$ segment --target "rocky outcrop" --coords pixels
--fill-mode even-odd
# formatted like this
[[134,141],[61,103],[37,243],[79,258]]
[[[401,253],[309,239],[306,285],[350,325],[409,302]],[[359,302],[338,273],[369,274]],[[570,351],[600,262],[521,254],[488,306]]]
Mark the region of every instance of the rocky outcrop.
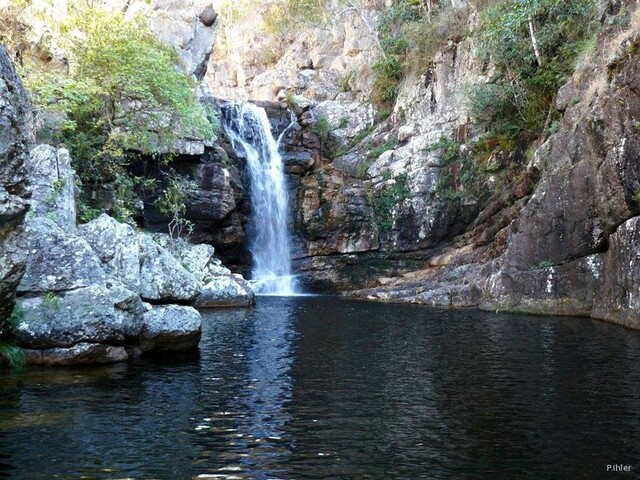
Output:
[[[27,361],[45,365],[81,363],[102,363],[127,359],[151,348],[141,348],[147,320],[154,320],[154,331],[159,329],[157,318],[150,314],[156,307],[144,302],[139,293],[131,289],[103,267],[103,262],[85,239],[73,233],[66,232],[48,218],[34,216],[27,221],[27,231],[29,252],[26,273],[19,287],[19,302],[21,317],[12,332],[14,340],[27,351]],[[190,320],[182,331],[168,324],[162,348],[179,350],[197,347],[201,327]],[[170,345],[173,331],[173,349]]]
[[160,41],[174,47],[184,62],[188,72],[194,75],[198,80],[202,80],[206,74],[216,35],[215,24],[218,16],[209,0],[157,0],[152,3],[154,9],[150,19],[150,24]]
[[485,287],[485,307],[542,313],[589,315],[637,328],[639,310],[634,298],[638,285],[633,252],[638,246],[636,228],[640,207],[636,194],[640,188],[640,169],[637,160],[640,155],[640,135],[636,126],[640,111],[640,92],[637,88],[639,35],[632,31],[625,37],[604,42],[598,55],[607,60],[594,60],[590,74],[575,75],[560,91],[557,108],[564,112],[559,130],[536,152],[534,162],[543,173],[540,183],[512,229],[506,252],[495,265],[495,271]]
[[27,218],[28,258],[26,272],[19,287],[19,301],[22,317],[13,331],[14,340],[26,350],[28,362],[45,365],[62,365],[119,361],[152,351],[186,350],[197,347],[201,330],[201,316],[191,305],[202,292],[226,298],[221,304],[239,306],[254,303],[253,293],[244,279],[234,277],[214,256],[213,247],[172,240],[168,236],[137,232],[130,226],[105,215],[77,228],[72,215],[75,211],[75,189],[65,187],[74,177],[67,150],[38,145],[31,154],[34,167],[34,210]]
[[4,332],[4,321],[14,309],[15,293],[25,268],[26,254],[23,243],[22,224],[29,207],[28,200],[30,196],[29,180],[26,167],[32,134],[31,121],[31,112],[28,99],[6,49],[0,45],[0,337]]
[[159,303],[190,302],[198,294],[199,284],[195,277],[183,267],[181,263],[165,249],[156,243],[150,235],[140,234],[129,225],[121,223],[103,213],[99,218],[80,227],[80,234],[89,244],[104,266],[110,277],[116,279],[141,296],[144,300]]
[[57,149],[52,146],[43,144],[37,146],[31,150],[28,165],[33,192],[31,204],[32,208],[31,215],[48,218],[64,231],[72,233],[76,231],[76,207],[75,200],[76,178],[75,173],[71,166],[71,158],[66,148]]
[[[466,307],[540,314],[589,316],[640,329],[638,261],[640,205],[637,195],[640,185],[640,173],[637,160],[640,156],[640,138],[636,123],[640,113],[640,91],[637,86],[640,37],[632,27],[627,33],[611,37],[603,36],[598,50],[583,60],[583,66],[558,93],[557,110],[563,115],[555,131],[535,152],[528,169],[540,172],[540,179],[513,186],[512,194],[516,200],[488,206],[471,225],[469,231],[428,259],[426,267],[401,277],[379,279],[378,287],[354,292],[358,296],[375,299],[421,303],[432,305]],[[472,229],[490,216],[499,228],[479,234]]]
[[264,27],[270,5],[266,2],[252,3],[250,12],[239,18],[225,18],[224,14],[218,19],[221,29],[211,61],[206,81],[220,97],[232,100],[261,100],[272,101],[284,98],[286,93],[303,95],[316,101],[335,100],[342,90],[350,90],[354,97],[366,97],[370,91],[372,79],[371,71],[372,59],[380,50],[376,28],[380,13],[384,6],[378,1],[368,1],[353,3],[346,8],[341,2],[326,2],[327,16],[334,19],[331,25],[309,28],[293,34],[266,32]]
[[87,287],[105,282],[107,276],[101,265],[100,261],[88,243],[82,238],[64,231],[50,219],[42,217],[32,217],[27,221],[26,232],[28,239],[29,253],[26,271],[19,287],[19,293],[36,292],[42,293],[51,292],[58,292]]

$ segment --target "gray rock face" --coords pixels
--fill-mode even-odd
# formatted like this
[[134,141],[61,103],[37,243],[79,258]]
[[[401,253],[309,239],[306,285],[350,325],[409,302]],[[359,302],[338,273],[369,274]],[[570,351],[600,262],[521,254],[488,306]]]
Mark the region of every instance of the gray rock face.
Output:
[[216,36],[215,23],[217,14],[209,0],[156,0],[150,22],[151,27],[161,41],[175,48],[185,63],[188,71],[200,80],[205,76]]
[[209,245],[202,244],[194,245],[182,240],[171,241],[167,236],[159,235],[154,240],[164,247],[190,272],[201,282],[198,296],[194,299],[194,305],[199,308],[236,307],[248,306],[255,303],[255,295],[248,282],[238,275],[233,275],[214,255],[214,249]]
[[209,280],[202,288],[199,295],[195,300],[195,306],[199,308],[234,307],[248,306],[255,303],[255,295],[249,284],[244,279],[231,275],[219,275]]
[[32,215],[48,218],[54,222],[63,230],[67,232],[75,232],[76,228],[75,179],[75,173],[71,166],[71,160],[68,150],[63,148],[57,149],[49,145],[37,145],[30,153],[28,164],[32,188]]
[[142,318],[147,309],[138,296],[121,285],[114,284],[110,286],[92,286],[71,291],[61,294],[49,294],[39,297],[22,299],[20,303],[24,311],[24,317],[16,328],[15,335],[20,344],[33,348],[45,349],[59,347],[69,348],[79,343],[105,343],[115,345],[123,345],[127,339],[133,339],[139,335],[143,327]]
[[3,332],[4,319],[8,317],[14,307],[15,293],[24,271],[26,259],[26,251],[21,237],[23,221],[28,209],[28,200],[30,193],[26,164],[32,136],[31,111],[27,97],[7,51],[0,44],[0,336]]
[[[640,329],[640,271],[638,253],[640,246],[640,205],[637,194],[640,186],[640,133],[636,127],[640,112],[640,93],[638,89],[640,36],[633,29],[616,37],[615,43],[594,54],[589,72],[579,71],[559,92],[557,106],[563,115],[556,133],[537,149],[529,167],[542,173],[530,196],[525,182],[513,189],[514,196],[520,200],[509,207],[497,205],[489,206],[478,217],[492,218],[495,227],[472,239],[475,232],[470,231],[459,237],[441,254],[431,256],[422,269],[399,278],[381,279],[379,287],[355,292],[359,296],[394,301],[415,302],[433,305],[476,306],[489,310],[502,310],[537,314],[589,316]],[[377,163],[387,161],[381,156]]]
[[82,238],[65,232],[55,223],[47,218],[35,217],[29,219],[27,229],[29,255],[25,274],[18,289],[20,293],[37,292],[57,292],[103,284],[106,276],[100,261],[88,243]]
[[143,352],[151,350],[162,351],[188,350],[194,348],[198,345],[201,335],[201,316],[194,308],[190,307],[172,305],[168,306],[156,307],[144,314],[143,321],[144,326],[140,336],[140,347]]
[[207,283],[213,278],[222,275],[231,275],[231,271],[223,265],[221,261],[214,255],[215,251],[211,245],[203,244],[192,244],[182,239],[171,240],[167,235],[158,235],[154,237],[154,241],[170,252],[181,264],[185,268],[195,276],[200,282]]
[[199,284],[193,275],[189,272],[170,254],[147,236],[142,236],[140,243],[140,294],[143,299],[168,302],[192,301],[199,292]]
[[131,226],[121,223],[106,215],[101,215],[99,218],[80,227],[80,233],[91,246],[105,266],[109,275],[127,286],[146,300],[166,303],[191,301],[199,292],[199,284],[195,277],[189,272],[165,249],[156,243],[149,235],[137,233]]
[[640,329],[640,217],[634,217],[621,225],[609,239],[610,243],[608,251],[603,255],[602,267],[595,271],[600,275],[593,308],[591,316],[624,325],[631,328]]

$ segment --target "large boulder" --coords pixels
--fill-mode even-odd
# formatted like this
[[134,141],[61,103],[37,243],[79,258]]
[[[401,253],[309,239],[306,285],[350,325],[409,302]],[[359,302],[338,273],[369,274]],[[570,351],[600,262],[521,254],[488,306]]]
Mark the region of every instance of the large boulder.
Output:
[[160,351],[170,351],[187,350],[197,347],[201,336],[201,317],[197,310],[191,307],[172,305],[154,308],[143,315],[143,328],[140,335],[139,344],[140,348],[143,352],[151,350]]
[[20,304],[24,313],[14,332],[15,337],[19,344],[32,348],[45,349],[60,347],[68,348],[80,343],[104,343],[112,345],[121,345],[138,337],[143,327],[142,318],[148,308],[135,293],[118,284],[107,286],[93,286],[56,294],[51,292],[37,297],[20,299]]
[[26,165],[29,148],[33,134],[31,121],[32,117],[29,102],[9,55],[0,44],[0,335],[3,334],[4,321],[13,310],[16,290],[24,271],[27,253],[22,240],[22,223],[29,207],[28,202],[30,191]]
[[212,278],[221,275],[231,275],[231,271],[223,265],[221,261],[215,255],[215,250],[213,246],[206,244],[192,244],[182,239],[172,239],[164,234],[154,236],[154,239],[157,243],[166,249],[189,271],[200,281],[206,283]]
[[79,227],[80,234],[87,240],[102,262],[109,275],[118,280],[137,293],[145,300],[162,303],[181,302],[190,302],[198,294],[200,285],[197,279],[172,255],[149,235],[136,232],[131,226],[119,222],[104,214],[97,219]]
[[219,275],[212,278],[204,285],[195,301],[195,306],[199,308],[234,307],[248,306],[255,303],[255,294],[247,281],[234,275]]
[[169,302],[193,301],[200,289],[200,284],[193,275],[189,272],[165,249],[153,241],[151,237],[145,235],[140,238],[140,294],[145,300]]
[[96,256],[90,245],[81,237],[65,232],[52,220],[42,217],[29,218],[27,230],[29,254],[26,271],[18,289],[20,293],[47,292],[56,292],[76,289],[105,283],[106,275],[101,265],[100,259]]
[[221,262],[214,254],[215,250],[212,246],[204,244],[191,244],[183,240],[173,240],[165,235],[157,235],[154,240],[170,251],[187,270],[192,273],[202,284],[200,291],[193,304],[199,308],[234,307],[248,306],[255,303],[255,295],[249,283],[239,275],[233,274]]

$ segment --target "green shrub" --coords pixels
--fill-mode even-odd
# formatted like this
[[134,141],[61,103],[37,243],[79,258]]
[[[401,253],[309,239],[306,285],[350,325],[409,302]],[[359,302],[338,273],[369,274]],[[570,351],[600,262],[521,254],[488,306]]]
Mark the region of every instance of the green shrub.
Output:
[[20,304],[16,303],[12,312],[6,321],[7,326],[11,329],[17,327],[24,317],[25,313],[24,308]]
[[386,56],[373,63],[372,67],[374,74],[374,79],[372,89],[372,98],[375,104],[381,106],[392,106],[396,99],[399,89],[399,85],[403,77],[403,69],[402,65],[398,59],[390,56]]
[[592,39],[597,28],[595,0],[511,0],[498,3],[485,9],[481,16],[481,27],[478,34],[480,42],[500,73],[499,80],[492,84],[474,87],[470,93],[470,104],[472,112],[477,120],[490,126],[492,135],[506,135],[525,144],[542,133],[544,126],[549,123],[557,90],[572,72],[582,50],[593,48]]
[[[401,174],[393,178],[392,184],[385,186],[379,195],[370,197],[370,201],[375,217],[380,228],[385,231],[390,231],[393,226],[393,212],[396,206],[412,196],[407,184],[407,174]],[[383,175],[383,180],[388,181],[392,179],[392,175],[390,171],[386,171]]]
[[26,357],[24,351],[19,347],[11,343],[7,342],[0,342],[0,364],[4,364],[9,366],[11,368],[23,368],[26,364]]
[[350,92],[354,89],[355,85],[354,86],[355,78],[355,71],[348,71],[341,76],[338,80],[338,87],[340,92]]
[[367,153],[367,160],[374,160],[384,153],[388,151],[393,150],[397,147],[397,138],[391,138],[383,144],[373,148]]
[[450,1],[432,0],[428,3],[416,0],[394,0],[381,16],[379,27],[380,43],[384,53],[383,57],[374,64],[373,100],[378,107],[388,110],[395,102],[402,79],[410,72],[422,72],[432,64],[436,52],[444,48],[450,39],[456,42],[467,36],[468,8],[453,8]]
[[313,132],[317,134],[323,143],[328,142],[331,130],[331,126],[328,119],[325,117],[319,117],[316,122],[313,128]]
[[192,233],[194,226],[192,222],[184,218],[186,211],[186,201],[189,195],[198,189],[197,184],[186,177],[173,173],[168,176],[165,187],[162,194],[158,198],[155,203],[160,212],[167,216],[170,220],[168,224],[170,237],[173,239]]
[[125,18],[122,13],[113,13],[96,7],[77,10],[60,32],[67,41],[71,59],[71,75],[44,74],[32,68],[26,70],[26,83],[33,93],[36,108],[64,112],[63,139],[69,148],[83,188],[93,193],[83,195],[84,204],[80,210],[80,221],[89,218],[97,211],[107,211],[121,220],[130,219],[136,198],[135,191],[143,180],[129,175],[128,166],[140,154],[154,156],[166,154],[180,137],[213,138],[217,123],[211,112],[207,112],[197,100],[194,81],[183,71],[181,61],[174,50],[156,40],[143,17]]
[[[275,2],[268,5],[266,10],[263,14],[264,29],[268,33],[274,35],[280,35],[299,31],[302,29],[311,25],[320,25],[327,22],[327,12],[329,4],[329,0],[284,0],[281,2]],[[251,8],[255,8],[254,4]]]

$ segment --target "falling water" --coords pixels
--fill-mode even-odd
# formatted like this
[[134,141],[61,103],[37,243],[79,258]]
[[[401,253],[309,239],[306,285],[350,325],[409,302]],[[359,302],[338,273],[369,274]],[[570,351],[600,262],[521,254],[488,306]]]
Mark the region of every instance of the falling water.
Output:
[[256,293],[270,295],[293,295],[297,293],[296,281],[291,272],[290,241],[288,226],[288,196],[283,168],[282,158],[278,150],[284,131],[276,141],[271,132],[271,126],[264,109],[249,103],[231,105],[223,109],[223,125],[236,151],[243,150],[247,160],[247,171],[250,177],[250,192],[252,208],[250,250],[253,258],[252,281]]

